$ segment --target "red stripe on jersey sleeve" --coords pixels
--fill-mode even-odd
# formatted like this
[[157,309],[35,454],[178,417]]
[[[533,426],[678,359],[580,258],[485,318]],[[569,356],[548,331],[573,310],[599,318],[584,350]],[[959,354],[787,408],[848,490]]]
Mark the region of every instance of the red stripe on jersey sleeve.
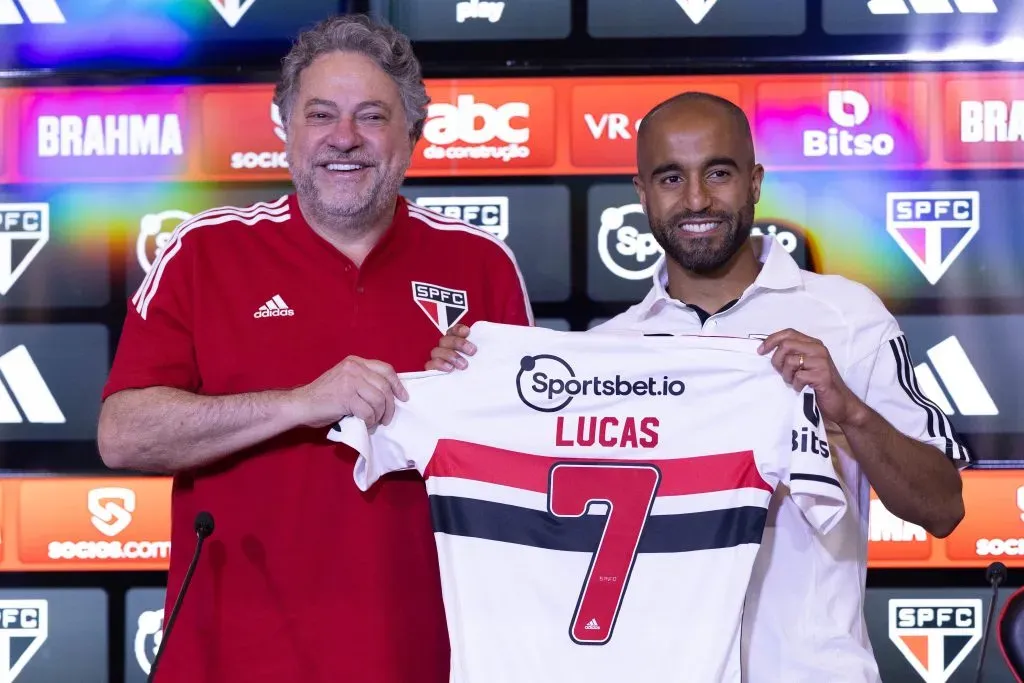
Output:
[[638,460],[608,457],[602,458],[588,458],[532,455],[464,441],[442,439],[438,442],[433,456],[427,466],[424,477],[449,477],[473,480],[542,493],[548,492],[550,470],[556,463],[651,464],[661,471],[661,481],[657,496],[687,495],[745,488],[751,488],[772,491],[772,487],[763,479],[757,468],[752,451],[746,451],[669,459]]

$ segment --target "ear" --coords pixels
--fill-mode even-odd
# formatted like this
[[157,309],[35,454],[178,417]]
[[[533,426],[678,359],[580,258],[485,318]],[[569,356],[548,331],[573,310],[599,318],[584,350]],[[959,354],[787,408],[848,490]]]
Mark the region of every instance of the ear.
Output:
[[639,201],[644,208],[645,214],[647,210],[646,203],[646,193],[645,188],[638,174],[632,178],[633,185],[638,195]]
[[762,182],[764,177],[764,170],[763,166],[759,164],[755,164],[751,178],[751,194],[755,204],[759,202]]

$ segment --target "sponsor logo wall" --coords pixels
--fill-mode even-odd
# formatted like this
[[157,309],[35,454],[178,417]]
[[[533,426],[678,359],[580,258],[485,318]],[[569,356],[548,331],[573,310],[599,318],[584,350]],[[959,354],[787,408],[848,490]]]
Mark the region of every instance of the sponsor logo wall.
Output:
[[[799,170],[1015,168],[1024,164],[1019,144],[1024,138],[1024,77],[997,72],[975,75],[932,73],[829,76],[616,77],[428,80],[431,101],[422,139],[414,156],[410,177],[633,174],[632,145],[639,119],[648,108],[672,94],[693,88],[716,93],[741,105],[752,121],[759,157],[773,173]],[[67,181],[216,181],[289,180],[281,119],[272,104],[273,85],[225,85],[12,89],[6,92],[9,139],[22,141],[8,152],[4,163],[12,183]]]
[[[966,436],[1000,436],[1024,444],[1021,407],[1015,391],[1024,369],[1012,341],[1022,335],[1024,276],[1019,266],[1024,246],[1013,210],[1024,183],[1015,173],[1024,166],[1024,76],[995,73],[894,75],[581,78],[428,81],[431,106],[403,193],[410,201],[494,234],[514,250],[542,327],[582,330],[645,296],[661,252],[631,183],[638,122],[652,105],[682,90],[707,90],[747,110],[767,174],[755,215],[755,232],[775,238],[802,266],[863,281],[891,306],[909,337],[919,386]],[[131,297],[179,223],[211,207],[268,201],[290,192],[285,127],[268,85],[210,85],[0,90],[0,343],[0,444],[14,455],[54,445],[80,447],[79,472],[101,471],[95,452],[95,422],[124,299]],[[0,570],[163,569],[167,564],[169,483],[161,479],[96,481],[71,479],[1,481]],[[871,566],[983,566],[993,559],[1024,567],[1024,501],[1015,485],[1019,471],[967,473],[968,514],[960,530],[945,540],[934,539],[872,503]],[[484,3],[450,3],[453,24],[502,23],[514,15]],[[724,3],[680,3],[677,19],[708,27]],[[1020,458],[1020,446],[1000,451],[982,446],[974,455],[985,460]],[[61,504],[38,510],[22,492]],[[288,308],[272,299],[265,308]],[[973,313],[977,301],[989,314]]]

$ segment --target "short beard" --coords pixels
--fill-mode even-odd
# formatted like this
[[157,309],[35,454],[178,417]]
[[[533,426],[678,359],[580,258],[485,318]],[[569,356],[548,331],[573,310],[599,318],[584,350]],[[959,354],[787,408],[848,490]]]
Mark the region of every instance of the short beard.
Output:
[[[292,169],[291,174],[298,198],[304,212],[308,212],[313,220],[327,228],[343,228],[347,231],[362,232],[371,228],[379,217],[393,209],[393,203],[399,192],[404,176],[404,169],[375,178],[373,185],[365,192],[341,204],[326,202],[314,178],[315,171],[306,172]],[[380,167],[373,167],[375,171]]]
[[[741,210],[732,215],[708,212],[703,213],[681,212],[673,215],[665,220],[659,220],[649,217],[649,223],[652,234],[667,256],[688,271],[703,275],[711,274],[723,268],[740,250],[750,237],[754,221],[754,203],[752,199]],[[685,238],[680,235],[678,226],[681,222],[690,220],[720,221],[727,231],[722,239]]]

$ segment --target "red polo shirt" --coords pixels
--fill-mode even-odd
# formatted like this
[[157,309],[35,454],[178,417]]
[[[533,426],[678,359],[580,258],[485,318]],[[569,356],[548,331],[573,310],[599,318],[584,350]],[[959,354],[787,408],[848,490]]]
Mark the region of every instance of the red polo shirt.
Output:
[[[359,492],[352,479],[354,454],[326,440],[327,428],[296,430],[203,469],[174,477],[172,547],[165,616],[169,614],[195,547],[194,516],[200,509],[212,512],[216,522],[161,660],[158,683],[448,683],[449,648],[426,492],[416,474],[396,476],[366,495]],[[386,361],[399,372],[421,370],[445,328],[456,322],[486,321],[533,324],[525,288],[513,255],[500,240],[465,224],[399,201],[392,226],[359,268],[310,229],[292,195],[273,202],[204,212],[179,227],[132,301],[104,396],[128,388],[168,386],[211,396],[296,387],[313,380],[350,354]]]

